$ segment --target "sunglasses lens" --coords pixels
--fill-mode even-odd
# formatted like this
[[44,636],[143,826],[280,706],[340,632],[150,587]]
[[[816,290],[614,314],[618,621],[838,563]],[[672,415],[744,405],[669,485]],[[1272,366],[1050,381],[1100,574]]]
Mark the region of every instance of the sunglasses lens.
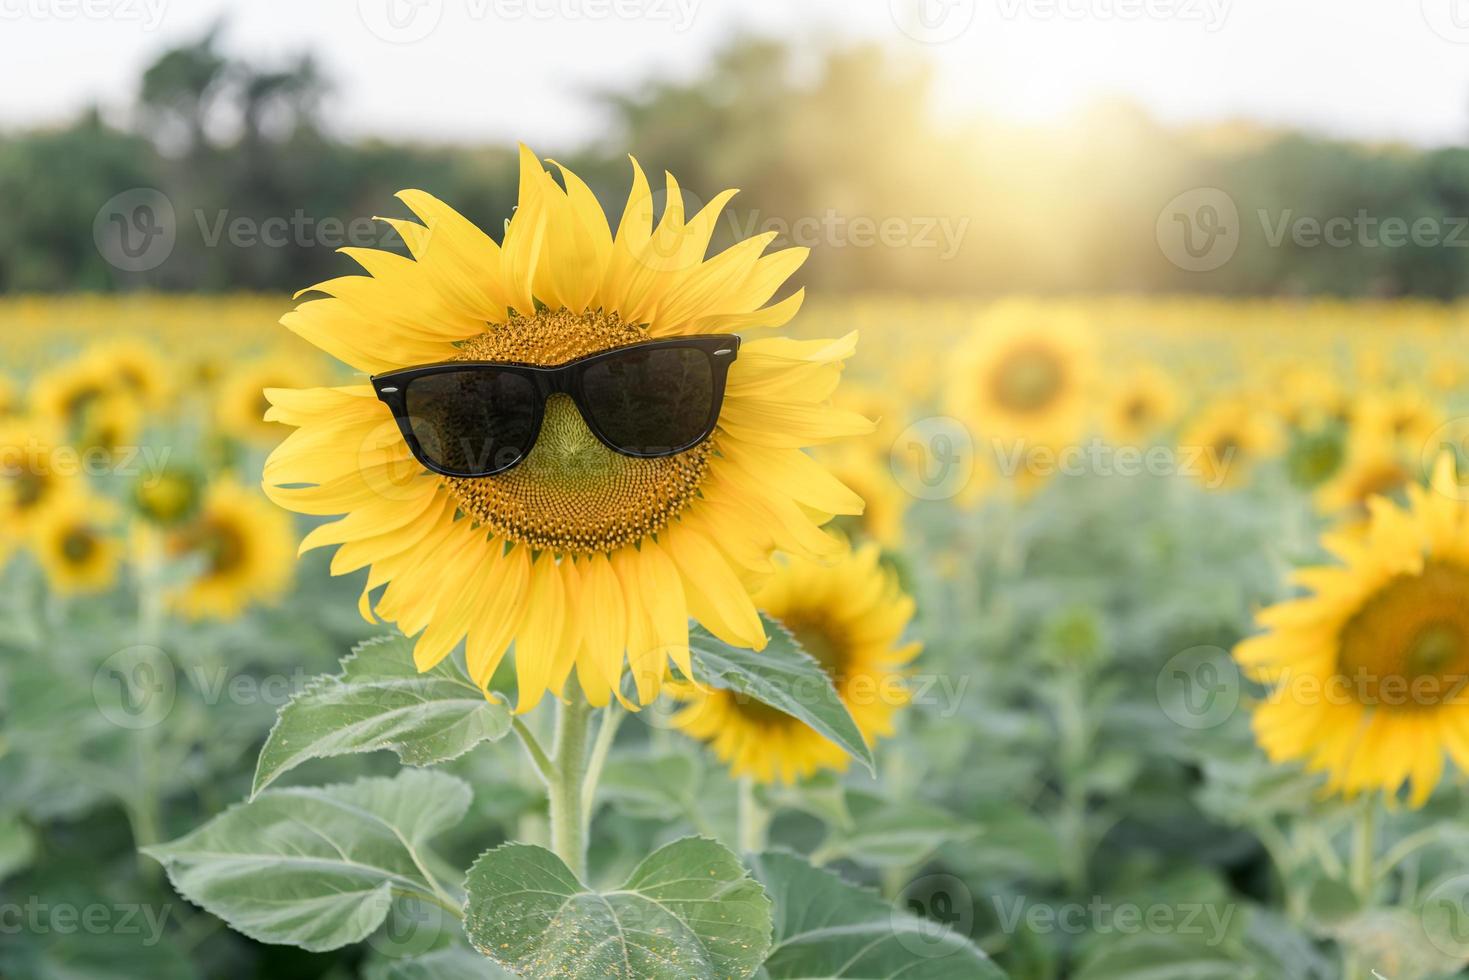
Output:
[[634,349],[587,366],[581,377],[583,408],[604,439],[623,451],[643,455],[669,454],[689,447],[706,434],[714,407],[714,372],[709,355],[696,348],[662,347],[640,350]]
[[458,476],[481,476],[497,472],[519,461],[530,451],[536,436],[537,393],[531,380],[513,373],[482,369],[445,372],[417,377],[406,388],[406,406],[412,430],[418,440],[422,455],[436,466]]

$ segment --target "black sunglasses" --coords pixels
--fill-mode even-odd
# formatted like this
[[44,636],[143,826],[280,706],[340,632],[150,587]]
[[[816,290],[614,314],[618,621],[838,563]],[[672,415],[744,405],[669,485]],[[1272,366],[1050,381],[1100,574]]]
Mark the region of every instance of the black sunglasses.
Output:
[[389,406],[414,457],[432,472],[451,477],[480,478],[502,473],[523,461],[537,442],[548,396],[561,392],[573,399],[590,431],[611,450],[632,457],[665,457],[687,450],[708,438],[717,424],[729,366],[738,354],[740,337],[721,334],[651,340],[603,351],[551,367],[494,361],[450,361],[392,371],[371,378],[378,397]]

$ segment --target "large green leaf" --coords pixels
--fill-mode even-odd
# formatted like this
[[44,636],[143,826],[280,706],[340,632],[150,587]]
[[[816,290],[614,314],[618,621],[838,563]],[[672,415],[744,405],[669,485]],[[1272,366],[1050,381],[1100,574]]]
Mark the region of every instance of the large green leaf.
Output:
[[767,852],[755,858],[755,874],[764,883],[775,904],[775,944],[764,966],[770,980],[807,980],[811,978],[849,978],[853,980],[1003,980],[1005,975],[969,939],[931,920],[918,918],[903,908],[892,906],[876,894],[855,886],[788,853]]
[[143,851],[163,863],[176,890],[246,935],[263,942],[297,945],[312,951],[329,950],[364,939],[384,922],[395,896],[408,896],[442,904],[452,903],[426,874],[421,849],[426,840],[458,822],[470,806],[469,785],[453,776],[421,770],[406,770],[391,779],[372,778],[328,787],[272,790],[247,803],[236,805],[185,837]]
[[412,641],[399,635],[367,641],[342,661],[341,675],[316,679],[283,707],[259,757],[252,793],[258,793],[282,773],[312,758],[390,749],[406,764],[423,766],[454,759],[482,741],[503,737],[510,729],[511,717],[507,704],[489,701],[452,658],[446,658],[428,672],[419,673],[412,660]]
[[750,878],[733,853],[721,845],[705,838],[686,838],[663,847],[642,861],[619,889],[600,893],[581,883],[558,857],[542,847],[510,843],[485,853],[468,872],[466,929],[473,946],[510,970],[529,976],[553,976],[567,980],[685,980],[690,977],[749,977],[758,968],[770,945],[771,903],[759,883]]
[[817,661],[803,649],[789,631],[775,620],[762,614],[770,640],[765,649],[758,652],[724,643],[699,626],[691,630],[689,640],[694,681],[699,684],[736,693],[792,716],[830,740],[875,773],[871,751],[833,685],[830,677]]

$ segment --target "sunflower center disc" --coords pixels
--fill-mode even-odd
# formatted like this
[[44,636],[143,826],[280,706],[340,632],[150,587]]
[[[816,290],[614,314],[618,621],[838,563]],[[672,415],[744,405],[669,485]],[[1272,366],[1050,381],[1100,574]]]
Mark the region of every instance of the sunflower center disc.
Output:
[[1008,409],[1018,412],[1033,412],[1042,410],[1056,398],[1063,386],[1062,368],[1053,353],[1043,348],[1026,346],[1016,350],[1003,359],[996,372],[995,387],[997,400]]
[[1366,705],[1396,710],[1427,709],[1469,695],[1469,569],[1442,563],[1427,563],[1421,575],[1396,577],[1371,599],[1342,627],[1337,671],[1355,697]]
[[[504,473],[484,478],[442,478],[464,513],[509,540],[556,552],[586,554],[616,550],[661,529],[695,496],[706,473],[712,451],[710,440],[671,457],[645,459],[625,456],[606,447],[590,432],[573,402],[563,394],[548,398],[543,424],[535,446],[519,465]],[[647,339],[645,331],[599,311],[576,314],[561,310],[512,319],[461,345],[459,359],[515,361],[550,366],[606,349]]]

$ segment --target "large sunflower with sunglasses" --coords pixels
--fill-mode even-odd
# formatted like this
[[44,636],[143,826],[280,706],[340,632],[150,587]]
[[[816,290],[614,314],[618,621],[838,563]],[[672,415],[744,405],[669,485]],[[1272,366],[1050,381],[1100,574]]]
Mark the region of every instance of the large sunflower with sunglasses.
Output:
[[665,209],[656,223],[650,186],[634,160],[632,190],[614,234],[588,185],[560,165],[561,184],[523,147],[518,206],[498,243],[451,208],[420,190],[399,195],[419,221],[389,219],[411,254],[345,249],[369,274],[331,279],[282,321],[289,329],[373,378],[371,384],[268,392],[271,419],[297,428],[266,462],[265,487],[275,502],[301,513],[344,516],[311,532],[302,548],[338,545],[333,572],[369,569],[360,609],[417,636],[415,663],[426,670],[464,640],[470,674],[485,687],[513,643],[519,712],[531,709],[548,690],[561,694],[572,671],[593,705],[618,697],[627,670],[642,704],[656,698],[671,660],[687,670],[689,618],[729,642],[759,648],[766,638],[749,593],[771,569],[775,549],[814,558],[835,557],[843,546],[819,528],[831,515],[860,513],[862,502],[802,449],[871,430],[868,420],[829,404],[856,338],[807,341],[737,334],[784,325],[798,311],[803,293],[770,302],[808,253],[800,247],[764,254],[775,235],[758,235],[706,260],[707,246],[731,190],[687,217],[677,183],[668,176]]

